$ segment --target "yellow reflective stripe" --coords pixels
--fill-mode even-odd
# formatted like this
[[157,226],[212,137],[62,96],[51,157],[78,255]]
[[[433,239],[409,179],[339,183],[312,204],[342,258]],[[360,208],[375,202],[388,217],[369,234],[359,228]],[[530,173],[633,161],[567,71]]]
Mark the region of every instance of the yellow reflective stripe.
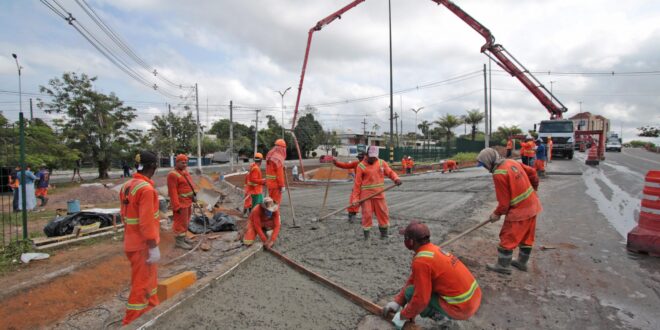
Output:
[[175,171],[171,171],[170,173],[172,173],[176,175],[177,177],[181,177],[182,175],[179,173]]
[[125,224],[130,225],[135,225],[139,224],[139,219],[137,218],[125,218],[124,220]]
[[151,296],[153,296],[157,294],[157,288],[155,288],[151,290],[150,295]]
[[154,217],[157,218],[160,216],[160,211],[156,211],[154,214]]
[[459,304],[467,301],[471,299],[474,293],[478,287],[478,284],[476,280],[474,280],[469,290],[464,293],[460,295],[450,297],[448,296],[442,296],[442,297],[447,303],[452,304]]
[[148,184],[150,183],[146,182],[143,181],[134,187],[131,192],[131,195],[135,195],[138,191],[140,189],[143,187],[150,185]]
[[127,303],[126,306],[127,309],[130,310],[140,310],[145,309],[148,305],[148,303],[140,304],[133,304]]
[[250,186],[258,186],[258,184],[250,182],[246,183]]
[[375,188],[382,187],[384,187],[384,183],[381,183],[379,184],[365,185],[361,186],[362,191],[363,190]]
[[277,179],[277,176],[273,175],[266,175],[266,179]]
[[433,258],[434,254],[433,252],[429,251],[421,251],[417,253],[414,258],[421,258],[419,257],[428,258]]
[[359,167],[364,170],[366,169],[366,167],[363,163],[359,163],[358,166]]
[[192,190],[191,192],[184,193],[180,193],[179,196],[182,197],[188,197],[193,195],[193,194]]
[[512,199],[511,200],[510,205],[512,206],[517,204],[523,201],[529,197],[533,192],[534,191],[532,187],[530,186],[526,191]]
[[492,173],[495,175],[501,174],[506,175],[508,174],[507,170],[496,170]]

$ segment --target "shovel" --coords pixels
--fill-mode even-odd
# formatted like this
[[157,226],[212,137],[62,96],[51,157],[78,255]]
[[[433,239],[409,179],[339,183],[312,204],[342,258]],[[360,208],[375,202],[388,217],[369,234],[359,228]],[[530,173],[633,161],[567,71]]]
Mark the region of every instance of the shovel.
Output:
[[[391,189],[397,186],[398,185],[394,184],[383,189],[355,202],[357,204],[359,204],[374,197]],[[319,221],[323,220],[340,212],[345,210],[353,205],[354,204],[352,204],[332,212],[324,216],[320,217],[317,221]]]
[[286,169],[284,169],[284,173],[286,190],[288,195],[289,203],[292,215],[293,222],[293,226],[290,228],[299,228],[301,227],[296,224],[296,218],[291,196],[288,181],[288,177]]
[[321,207],[319,211],[319,217],[321,217],[321,215],[325,209],[328,195],[330,185],[330,181],[332,177],[332,174],[334,167],[333,165],[330,170],[330,173],[327,180],[326,185],[323,202]]
[[441,247],[444,247],[452,243],[461,238],[474,231],[491,222],[491,221],[492,220],[488,219],[470,228],[456,236],[438,245]]

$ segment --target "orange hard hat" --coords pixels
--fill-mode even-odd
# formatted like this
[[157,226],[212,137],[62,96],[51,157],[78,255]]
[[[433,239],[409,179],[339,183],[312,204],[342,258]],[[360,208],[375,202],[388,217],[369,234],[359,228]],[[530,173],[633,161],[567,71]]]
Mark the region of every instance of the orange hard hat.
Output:
[[286,147],[286,142],[282,139],[278,139],[275,141],[275,145],[277,146]]
[[255,160],[262,160],[263,158],[263,157],[262,153],[257,152],[254,157]]

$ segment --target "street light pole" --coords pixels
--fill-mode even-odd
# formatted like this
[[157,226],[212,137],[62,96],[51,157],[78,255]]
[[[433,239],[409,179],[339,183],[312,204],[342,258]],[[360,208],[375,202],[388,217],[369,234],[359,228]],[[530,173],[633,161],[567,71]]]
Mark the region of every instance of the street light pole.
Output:
[[28,235],[27,224],[27,205],[26,182],[25,172],[26,168],[25,161],[25,122],[22,110],[22,95],[21,70],[22,68],[19,63],[16,54],[12,53],[12,56],[15,60],[17,66],[19,82],[19,126],[19,144],[20,148],[19,155],[19,161],[21,169],[20,175],[21,199],[21,213],[23,229],[23,239],[27,240]]
[[389,55],[390,77],[390,105],[389,103],[390,111],[390,134],[389,138],[390,154],[389,161],[393,163],[394,157],[394,153],[393,146],[394,142],[393,137],[394,130],[393,123],[394,118],[393,107],[393,82],[392,59],[392,35],[391,12],[391,0],[388,0],[389,27]]
[[417,147],[417,131],[418,127],[417,126],[418,124],[417,119],[417,115],[419,111],[420,111],[424,108],[423,106],[416,109],[414,108],[409,109],[415,113],[415,147]]
[[553,93],[553,84],[557,81],[549,81],[551,87],[550,92],[552,95]]
[[17,67],[18,72],[19,90],[19,112],[23,113],[22,112],[22,91],[21,74],[21,70],[22,68],[19,63],[16,54],[12,53],[12,56],[15,60]]
[[284,92],[279,91],[275,91],[280,94],[281,98],[282,119],[282,124],[281,122],[282,130],[282,139],[284,139],[284,132],[285,134],[284,125],[284,103],[283,99],[285,94],[292,88],[290,87],[289,87],[285,89]]

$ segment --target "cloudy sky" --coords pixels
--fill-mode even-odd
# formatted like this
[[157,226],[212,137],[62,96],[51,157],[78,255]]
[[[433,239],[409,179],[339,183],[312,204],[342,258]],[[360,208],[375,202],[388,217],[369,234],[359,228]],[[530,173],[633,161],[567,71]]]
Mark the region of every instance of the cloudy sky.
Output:
[[[309,30],[319,20],[347,4],[348,0],[306,1],[302,0],[196,1],[124,0],[44,0],[60,11],[72,13],[78,27],[86,29],[131,68],[136,79],[121,71],[60,17],[40,1],[1,1],[0,8],[0,109],[7,118],[18,118],[18,106],[16,66],[10,53],[17,53],[23,69],[24,108],[28,107],[27,97],[38,98],[38,86],[68,70],[98,76],[97,91],[114,92],[140,113],[133,126],[148,129],[152,116],[164,112],[169,102],[179,114],[192,99],[167,96],[190,96],[189,89],[174,87],[145,69],[154,67],[160,75],[176,85],[199,84],[200,117],[203,124],[227,116],[230,99],[238,106],[234,117],[248,125],[258,109],[281,120],[281,100],[277,90],[293,87],[284,97],[286,123],[291,120]],[[640,125],[660,124],[660,1],[650,0],[621,1],[617,0],[498,0],[492,1],[460,0],[454,1],[485,26],[512,55],[536,75],[567,106],[569,116],[583,110],[609,117],[616,131],[622,127],[625,141],[634,137]],[[417,119],[433,121],[446,113],[460,115],[471,109],[484,109],[482,67],[489,59],[479,51],[485,40],[445,8],[427,0],[392,0],[394,91],[394,110],[403,116],[403,130],[414,131],[415,115],[410,109],[424,106]],[[361,131],[363,119],[369,128],[388,129],[389,75],[387,0],[367,0],[315,34],[300,105],[315,105],[324,128]],[[492,82],[493,127],[516,124],[526,129],[549,116],[544,107],[517,81],[493,63]],[[145,62],[139,65],[115,46],[84,10],[98,15]],[[162,93],[146,86],[156,84]],[[35,116],[47,116],[37,109]]]

